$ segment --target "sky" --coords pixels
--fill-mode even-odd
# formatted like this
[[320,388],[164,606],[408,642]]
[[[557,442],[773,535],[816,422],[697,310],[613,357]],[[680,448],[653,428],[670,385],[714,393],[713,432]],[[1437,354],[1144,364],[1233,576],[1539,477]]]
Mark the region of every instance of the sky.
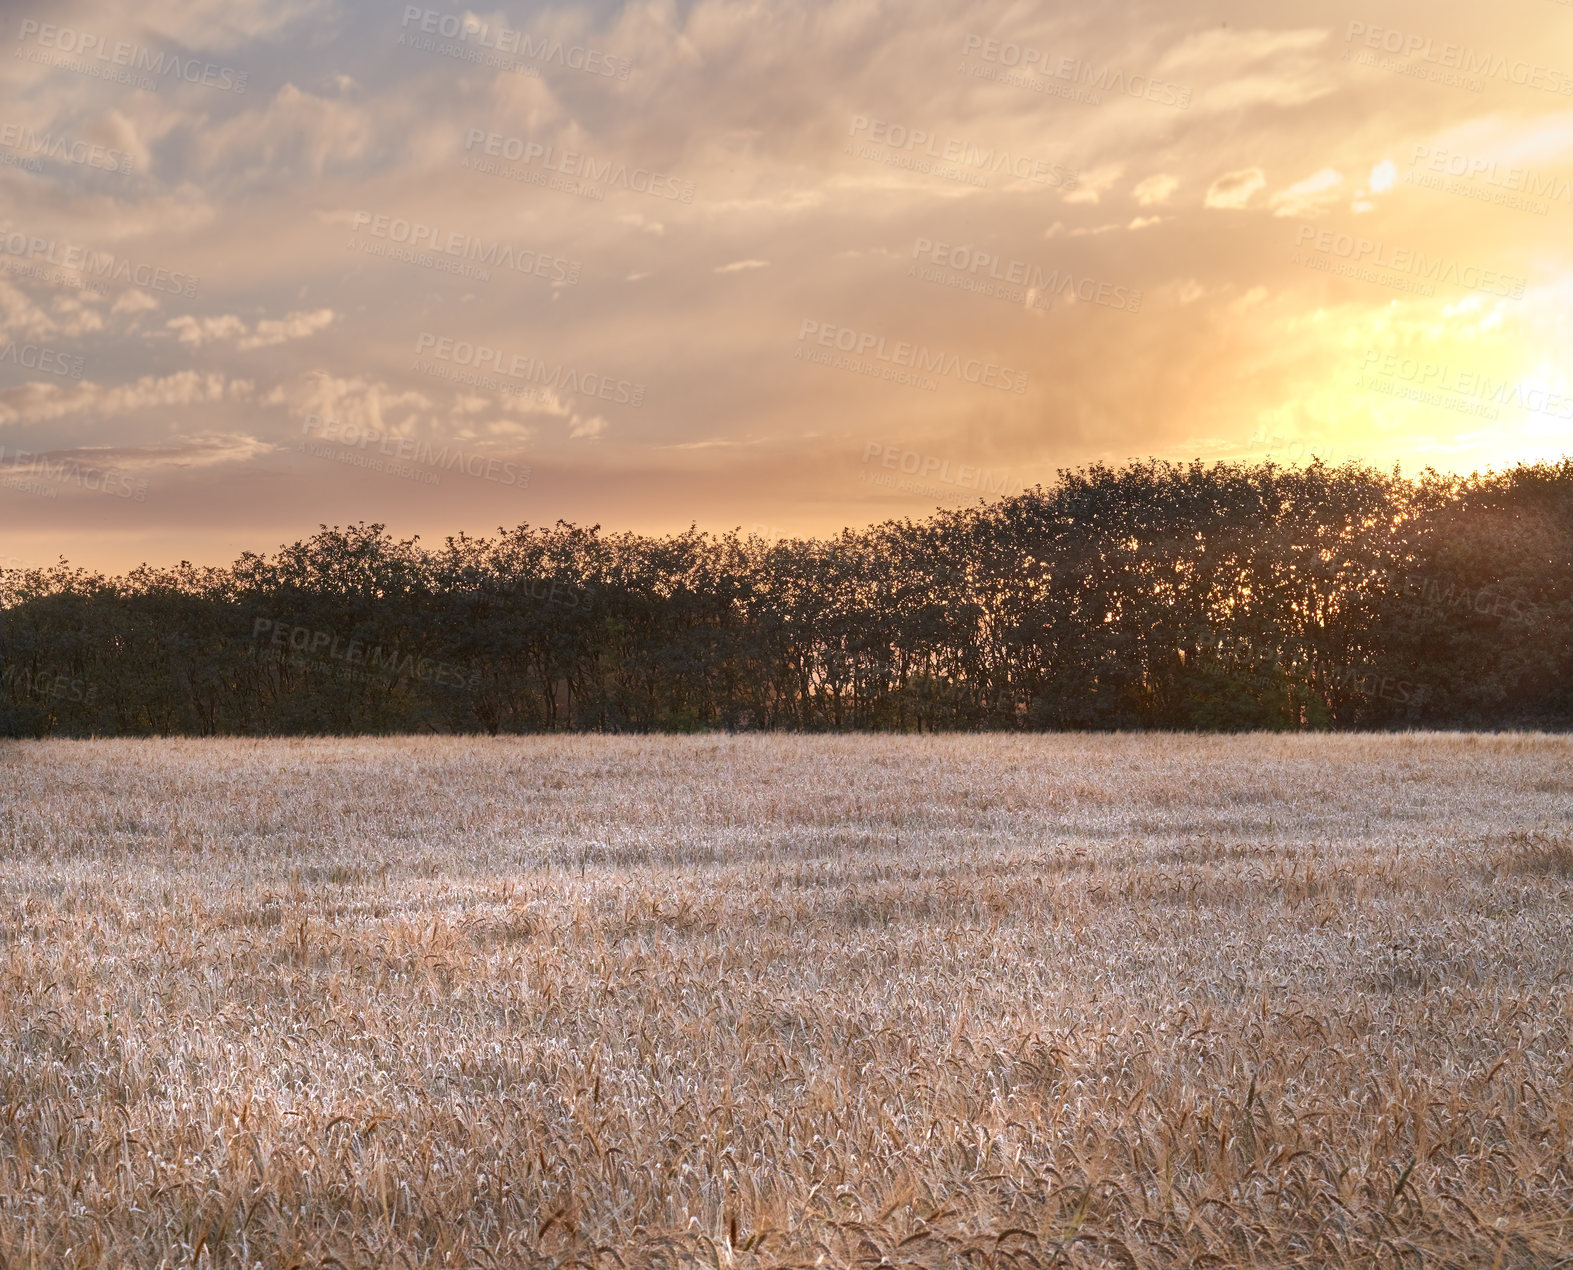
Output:
[[512,4],[471,9],[361,0],[147,0],[140,4],[0,1],[0,565],[222,564],[334,525],[371,520],[424,542],[558,520],[652,533],[739,528],[772,539],[931,513],[1053,481],[1058,469],[1129,459],[1343,461],[1465,472],[1573,454],[1573,264],[1573,5],[1556,0],[1106,4],[883,0]]

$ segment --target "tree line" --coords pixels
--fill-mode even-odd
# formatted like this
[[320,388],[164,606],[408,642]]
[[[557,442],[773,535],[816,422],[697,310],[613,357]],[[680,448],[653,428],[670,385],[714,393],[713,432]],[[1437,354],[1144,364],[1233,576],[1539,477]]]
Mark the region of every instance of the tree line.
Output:
[[18,736],[701,730],[1565,728],[1573,718],[1573,458],[1473,476],[1386,474],[1365,466],[1145,462],[1078,469],[1013,497],[815,539],[776,540],[695,530],[657,538],[562,523],[450,538],[436,550],[371,524],[326,528],[269,556],[247,553],[228,567],[142,567],[115,578],[68,565],[0,571],[0,734]]

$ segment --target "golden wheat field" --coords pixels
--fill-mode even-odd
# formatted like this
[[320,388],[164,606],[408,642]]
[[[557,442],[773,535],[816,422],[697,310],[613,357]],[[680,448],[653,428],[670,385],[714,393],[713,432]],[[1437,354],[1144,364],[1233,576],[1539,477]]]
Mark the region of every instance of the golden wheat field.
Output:
[[1546,1267],[1573,1262],[1573,741],[1562,736],[705,737],[39,742],[0,751],[0,1266],[38,1266],[1212,1266]]

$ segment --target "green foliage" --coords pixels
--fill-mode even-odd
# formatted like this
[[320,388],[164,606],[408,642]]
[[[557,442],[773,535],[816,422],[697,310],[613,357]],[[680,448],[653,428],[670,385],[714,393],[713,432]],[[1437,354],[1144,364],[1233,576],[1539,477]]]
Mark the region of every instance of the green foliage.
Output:
[[563,524],[450,539],[435,552],[369,524],[327,529],[268,558],[248,553],[228,569],[148,569],[113,579],[66,566],[0,573],[0,735],[276,734],[741,728],[923,731],[941,729],[1202,729],[1566,726],[1573,717],[1573,460],[1460,479],[1428,472],[1416,481],[1359,467],[1145,463],[1062,472],[1056,484],[995,503],[813,540],[775,542],[690,531],[658,539]]

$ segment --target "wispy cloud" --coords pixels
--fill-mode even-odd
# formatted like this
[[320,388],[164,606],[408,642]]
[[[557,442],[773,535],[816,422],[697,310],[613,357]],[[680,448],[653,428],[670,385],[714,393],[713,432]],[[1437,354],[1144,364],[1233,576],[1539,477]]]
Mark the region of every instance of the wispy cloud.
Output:
[[[1465,466],[1555,449],[1545,418],[1476,419],[1358,386],[1350,363],[1382,340],[1430,360],[1554,384],[1566,342],[1573,113],[1561,97],[1505,80],[1450,83],[1423,59],[1405,73],[1370,58],[1313,2],[1145,5],[1133,16],[1082,0],[1051,8],[958,6],[931,0],[589,3],[450,12],[521,36],[512,49],[458,35],[428,40],[404,7],[363,0],[75,0],[52,24],[178,58],[181,72],[131,84],[29,34],[0,63],[0,307],[0,427],[30,449],[125,451],[182,472],[147,500],[97,512],[123,521],[76,527],[44,499],[0,500],[0,526],[108,563],[159,531],[222,555],[358,514],[427,535],[553,517],[648,529],[760,521],[822,528],[929,510],[924,493],[860,483],[862,447],[875,438],[1036,478],[1091,459],[1173,455],[1259,429],[1379,439],[1387,457]],[[350,489],[345,465],[314,462],[296,449],[310,414],[395,437],[454,440],[536,466],[527,513],[497,491],[378,480]],[[1440,0],[1408,21],[1417,36],[1545,63],[1573,40],[1573,7],[1537,2],[1491,9]],[[1527,278],[1521,300],[1372,265],[1441,258],[1461,276]],[[35,345],[78,360],[82,380],[43,373]],[[350,232],[360,211],[401,227],[385,236]],[[924,376],[920,356],[978,372]],[[127,172],[108,172],[92,147],[129,157]],[[1020,393],[990,386],[1007,371],[1027,375]],[[1304,226],[1330,237],[1308,256]]]

